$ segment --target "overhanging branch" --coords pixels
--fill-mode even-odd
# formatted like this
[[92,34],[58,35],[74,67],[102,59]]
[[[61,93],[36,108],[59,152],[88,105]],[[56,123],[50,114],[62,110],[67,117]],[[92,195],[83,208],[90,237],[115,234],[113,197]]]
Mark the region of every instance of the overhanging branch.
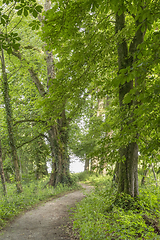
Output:
[[48,137],[44,134],[39,134],[39,135],[29,140],[18,146],[17,145],[17,149],[18,149],[25,145],[26,144],[30,143],[37,139],[37,138],[44,137],[49,141]]
[[14,126],[21,123],[30,122],[37,122],[38,124],[38,122],[47,124],[47,122],[42,120],[28,119],[23,119],[25,120],[14,121],[16,122],[12,125]]

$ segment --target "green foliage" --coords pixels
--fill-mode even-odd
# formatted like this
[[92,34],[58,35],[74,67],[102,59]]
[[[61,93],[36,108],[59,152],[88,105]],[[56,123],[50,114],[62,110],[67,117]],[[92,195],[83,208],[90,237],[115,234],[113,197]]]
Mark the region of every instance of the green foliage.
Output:
[[87,240],[101,240],[122,239],[126,240],[133,239],[153,239],[151,240],[159,239],[160,227],[159,221],[160,213],[159,209],[160,195],[160,189],[152,185],[148,185],[147,188],[141,188],[139,197],[137,199],[133,199],[131,196],[123,194],[120,196],[118,196],[118,201],[115,202],[116,194],[116,189],[111,188],[111,181],[106,177],[95,178],[94,184],[95,186],[95,191],[89,195],[80,203],[76,205],[75,211],[73,215],[74,223],[74,229],[78,230],[80,235],[80,239]]
[[20,2],[15,8],[17,11],[18,9],[17,14],[18,15],[24,15],[26,18],[30,12],[35,18],[37,17],[39,13],[41,13],[43,8],[42,6],[37,4],[36,1],[37,0],[31,0],[30,3],[30,5],[28,1],[20,1]]
[[[1,28],[0,33],[0,44],[3,49],[7,51],[8,55],[9,54],[13,53],[14,50],[18,51],[20,48],[20,42],[21,38],[18,35],[16,31],[19,26],[23,21],[23,16],[27,18],[30,13],[30,19],[32,19],[33,21],[28,25],[33,29],[31,30],[36,30],[40,27],[40,23],[38,20],[34,20],[31,18],[37,18],[39,14],[41,13],[43,8],[41,5],[37,4],[36,0],[27,1],[21,0],[15,2],[11,0],[4,0],[2,4],[2,8],[0,8],[0,24]],[[16,17],[13,16],[16,15]]]
[[6,34],[5,32],[5,34],[1,33],[0,38],[0,43],[2,47],[2,48],[6,50],[8,54],[12,53],[13,49],[15,50],[19,50],[20,44],[18,42],[22,39],[17,35],[19,34],[11,32],[10,34]]
[[[54,7],[45,13],[45,19],[43,29],[43,40],[47,41],[49,50],[52,48],[54,53],[59,60],[54,62],[58,70],[56,77],[57,84],[50,89],[55,93],[55,90],[62,93],[63,87],[63,97],[69,99],[70,103],[70,112],[72,108],[81,111],[80,102],[85,91],[91,89],[91,96],[96,88],[98,88],[100,96],[105,97],[115,98],[113,108],[106,111],[107,118],[103,126],[103,131],[107,134],[111,128],[113,135],[109,140],[108,136],[98,141],[96,137],[92,139],[93,133],[92,131],[88,134],[90,143],[86,137],[86,134],[82,134],[87,141],[82,141],[83,145],[76,143],[74,147],[78,149],[77,153],[84,155],[83,150],[86,152],[91,147],[91,143],[95,144],[97,148],[93,148],[94,153],[101,155],[103,151],[109,161],[114,162],[117,158],[117,150],[116,150],[132,141],[139,141],[140,151],[146,151],[149,155],[154,148],[159,149],[159,98],[158,94],[159,86],[159,24],[160,2],[148,0],[147,2],[141,1],[121,1],[117,3],[115,0],[105,1],[72,1],[67,2],[63,1],[54,1]],[[125,41],[129,50],[132,46],[132,44],[136,38],[137,23],[144,33],[145,32],[144,42],[140,44],[134,54],[130,53],[128,57],[128,63],[134,57],[134,63],[121,70],[117,77],[117,52],[116,48],[117,42]],[[133,84],[134,88],[124,96],[123,103],[126,105],[133,105],[120,113],[118,101],[118,87],[137,78],[139,83]],[[124,29],[115,34],[115,16],[118,11],[118,15],[124,13],[126,20]],[[53,101],[61,101],[59,96],[56,100],[54,95],[47,104],[51,105]],[[139,140],[136,137],[138,132]],[[122,124],[121,119],[125,119]],[[133,124],[133,115],[135,124]],[[145,7],[141,6],[145,3]],[[99,133],[102,130],[98,129]]]
[[7,184],[7,196],[3,197],[3,193],[1,188],[0,197],[1,199],[0,204],[0,229],[5,226],[5,224],[16,216],[22,211],[30,209],[42,201],[50,200],[60,194],[69,191],[74,190],[79,188],[73,176],[73,184],[69,186],[60,184],[55,188],[50,187],[46,185],[50,178],[46,177],[41,180],[37,181],[33,180],[30,179],[30,182],[24,180],[22,184],[23,186],[23,193],[19,194],[15,191],[15,184]]
[[99,181],[99,175],[93,172],[87,171],[83,171],[85,172],[82,172],[74,174],[77,178],[78,181],[86,182],[91,183],[95,182],[97,177],[98,181]]

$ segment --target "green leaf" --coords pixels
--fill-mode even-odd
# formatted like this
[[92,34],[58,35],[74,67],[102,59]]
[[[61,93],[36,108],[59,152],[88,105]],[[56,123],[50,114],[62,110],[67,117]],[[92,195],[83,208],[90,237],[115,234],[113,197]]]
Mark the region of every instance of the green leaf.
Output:
[[124,98],[124,103],[128,104],[129,103],[131,102],[132,98],[131,99],[131,94],[129,93],[127,93]]
[[35,10],[40,13],[42,12],[43,7],[39,5],[37,6],[36,6]]
[[121,7],[120,10],[119,9],[118,13],[119,17],[123,12],[123,9]]
[[15,38],[17,35],[18,37],[18,33],[14,33]]
[[27,12],[26,8],[24,8],[24,16],[27,17],[28,15],[28,10]]
[[39,15],[38,14],[34,9],[33,14],[33,15],[35,18]]
[[4,19],[8,20],[8,16],[4,14],[2,16]]
[[22,15],[22,9],[20,9],[17,13],[17,15]]
[[10,46],[7,50],[7,53],[10,54],[12,53],[12,48]]
[[3,19],[5,18],[1,18],[1,24],[4,26],[6,23],[7,22]]
[[20,48],[20,44],[18,43],[16,44],[14,44],[13,47],[16,51],[17,50]]
[[8,5],[10,1],[8,0],[3,0],[3,5],[4,3]]
[[16,37],[15,40],[20,41],[22,39],[20,37]]
[[16,6],[15,8],[16,10],[21,9],[21,6]]

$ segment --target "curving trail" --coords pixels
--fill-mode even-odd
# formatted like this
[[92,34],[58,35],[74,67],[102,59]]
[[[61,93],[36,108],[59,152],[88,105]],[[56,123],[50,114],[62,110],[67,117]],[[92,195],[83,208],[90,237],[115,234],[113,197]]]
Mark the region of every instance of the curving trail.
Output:
[[76,202],[81,201],[85,194],[90,192],[93,187],[82,184],[82,185],[85,190],[79,190],[68,194],[56,199],[50,201],[41,206],[37,207],[37,208],[27,212],[23,215],[19,217],[12,223],[7,227],[0,233],[0,240],[66,240],[77,239],[70,235],[65,227],[70,221],[69,216],[69,209],[75,206]]

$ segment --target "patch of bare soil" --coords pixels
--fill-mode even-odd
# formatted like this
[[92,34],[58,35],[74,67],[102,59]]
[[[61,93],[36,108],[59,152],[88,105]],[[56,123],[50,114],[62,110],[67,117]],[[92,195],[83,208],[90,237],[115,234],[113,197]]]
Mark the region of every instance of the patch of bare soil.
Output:
[[93,187],[82,184],[82,185],[85,190],[81,190],[73,192],[56,199],[50,201],[41,206],[38,206],[37,208],[27,212],[23,215],[18,218],[11,224],[2,231],[0,235],[0,240],[58,240],[77,240],[78,238],[74,236],[72,229],[72,225],[69,218],[69,209],[75,206],[76,203],[82,200],[85,196],[85,194],[90,192]]

